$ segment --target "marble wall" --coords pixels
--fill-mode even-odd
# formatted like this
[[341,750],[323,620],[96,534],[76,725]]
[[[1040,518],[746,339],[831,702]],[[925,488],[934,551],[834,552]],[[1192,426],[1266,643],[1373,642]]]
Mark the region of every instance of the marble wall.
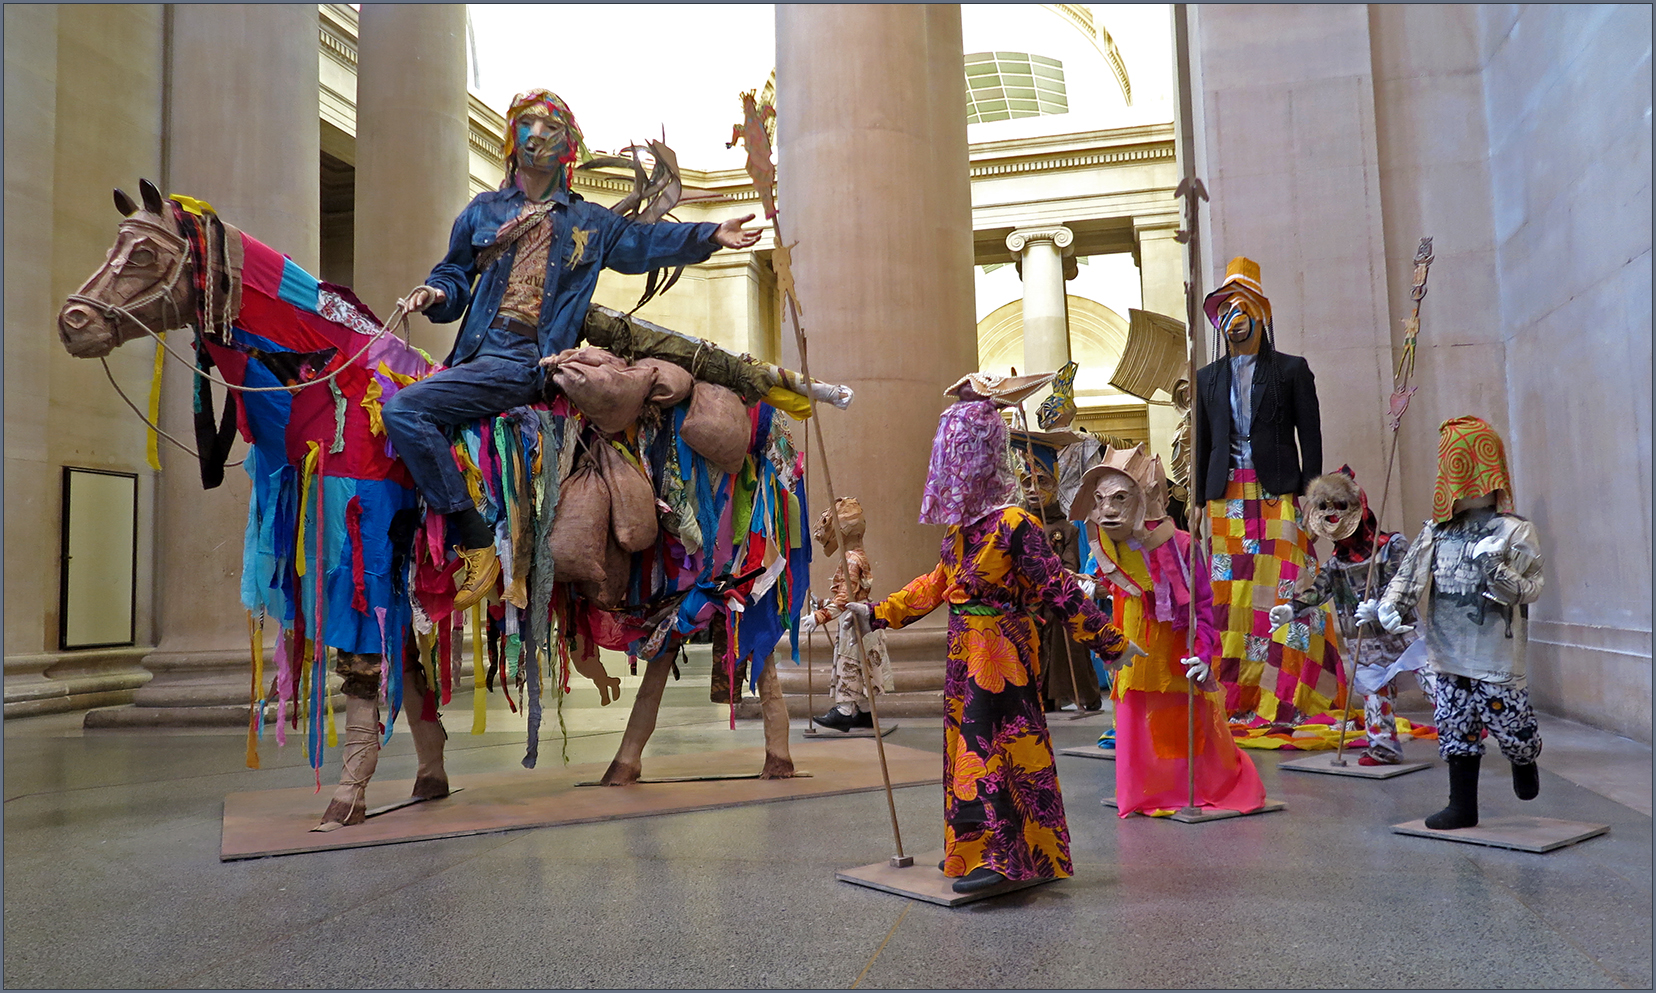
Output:
[[1384,524],[1413,533],[1430,512],[1439,422],[1464,413],[1484,417],[1505,436],[1520,511],[1538,522],[1547,550],[1548,590],[1532,609],[1532,688],[1539,707],[1650,741],[1650,9],[1631,6],[1374,5],[1207,5],[1190,7],[1196,166],[1213,196],[1202,223],[1211,288],[1234,253],[1260,261],[1282,349],[1307,356],[1316,374],[1324,413],[1325,470],[1349,461],[1377,503],[1391,438],[1382,418],[1407,316],[1413,255],[1421,236],[1433,236],[1435,260],[1421,314],[1416,396],[1402,425]]

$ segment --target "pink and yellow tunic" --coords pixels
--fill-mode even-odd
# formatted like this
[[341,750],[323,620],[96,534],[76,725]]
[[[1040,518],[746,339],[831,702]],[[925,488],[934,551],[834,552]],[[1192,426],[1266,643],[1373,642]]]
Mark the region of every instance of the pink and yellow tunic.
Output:
[[[1114,542],[1089,524],[1096,569],[1109,586],[1115,607],[1114,619],[1125,635],[1147,652],[1118,674],[1112,687],[1116,724],[1116,784],[1119,815],[1164,813],[1184,807],[1190,801],[1187,678],[1180,660],[1190,654],[1211,660],[1218,641],[1212,621],[1212,598],[1206,572],[1200,563],[1192,575],[1189,566],[1190,535],[1179,530],[1152,549],[1137,541]],[[1230,810],[1253,810],[1265,803],[1265,791],[1251,759],[1236,745],[1227,725],[1223,691],[1212,678],[1195,692],[1195,805]],[[1195,599],[1195,635],[1193,651],[1188,643],[1192,594]]]

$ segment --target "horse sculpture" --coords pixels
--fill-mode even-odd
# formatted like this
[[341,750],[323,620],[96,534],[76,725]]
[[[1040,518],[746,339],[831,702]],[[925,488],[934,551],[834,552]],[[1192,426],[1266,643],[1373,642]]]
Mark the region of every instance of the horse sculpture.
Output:
[[[360,823],[378,749],[404,712],[419,755],[415,799],[447,797],[439,703],[449,703],[460,656],[453,576],[458,564],[444,546],[442,515],[428,514],[384,435],[379,406],[402,386],[436,371],[428,356],[400,340],[346,289],[316,280],[286,258],[223,221],[207,205],[180,195],[167,199],[144,180],[141,206],[115,190],[122,223],[106,262],[61,308],[59,337],[73,356],[101,358],[126,341],[147,336],[195,369],[195,432],[204,487],[217,486],[236,430],[251,444],[244,465],[253,482],[241,588],[244,607],[281,624],[271,685],[258,678],[261,638],[254,638],[255,687],[249,734],[250,766],[268,700],[275,701],[277,741],[308,712],[307,751],[319,785],[323,748],[335,734],[327,698],[327,652],[334,650],[347,697],[344,772],[319,831]],[[808,392],[843,408],[851,394],[597,306],[587,316],[586,338],[627,360],[654,357],[729,388],[744,400],[750,440],[737,472],[726,472],[688,445],[682,432],[690,402],[649,409],[624,431],[602,433],[567,396],[481,420],[458,431],[453,450],[499,540],[506,622],[502,689],[515,680],[529,709],[526,768],[536,764],[543,676],[551,675],[560,703],[572,668],[594,680],[607,705],[619,684],[597,661],[598,646],[647,659],[644,679],[604,785],[635,783],[674,658],[685,639],[725,617],[727,672],[751,656],[764,719],[766,756],[761,778],[791,777],[786,712],[769,658],[785,629],[796,630],[810,564],[802,464],[774,407],[800,415]],[[628,555],[602,535],[609,582],[597,585],[556,580],[548,544],[564,485],[614,452],[650,481],[657,507],[668,507],[655,543]],[[194,356],[181,356],[162,332],[188,327]],[[479,653],[475,733],[483,728],[483,656]],[[214,424],[213,383],[228,387],[222,417]],[[380,704],[390,711],[381,738]]]

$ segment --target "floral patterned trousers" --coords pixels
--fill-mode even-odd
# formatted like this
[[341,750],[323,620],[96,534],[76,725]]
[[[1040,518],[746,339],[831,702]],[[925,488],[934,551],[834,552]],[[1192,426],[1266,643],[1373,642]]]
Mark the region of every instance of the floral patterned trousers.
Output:
[[1527,689],[1515,689],[1463,676],[1438,674],[1435,717],[1438,728],[1440,753],[1444,758],[1481,756],[1484,752],[1483,730],[1487,728],[1508,760],[1515,764],[1533,763],[1541,752],[1542,743],[1536,718],[1530,704]]

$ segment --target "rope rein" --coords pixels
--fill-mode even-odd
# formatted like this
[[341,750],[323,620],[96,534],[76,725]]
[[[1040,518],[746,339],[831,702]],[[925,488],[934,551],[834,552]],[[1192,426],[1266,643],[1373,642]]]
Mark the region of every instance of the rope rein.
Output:
[[332,381],[348,367],[352,366],[377,342],[388,334],[393,334],[392,329],[399,325],[406,328],[409,312],[401,300],[390,319],[356,353],[325,376],[300,384],[257,387],[233,384],[209,372],[204,372],[197,368],[193,361],[174,350],[158,333],[126,308],[75,293],[68,296],[67,300],[98,308],[106,319],[118,316],[134,324],[176,360],[186,365],[194,376],[204,378],[231,391],[249,393],[282,392],[294,394],[301,390]]

